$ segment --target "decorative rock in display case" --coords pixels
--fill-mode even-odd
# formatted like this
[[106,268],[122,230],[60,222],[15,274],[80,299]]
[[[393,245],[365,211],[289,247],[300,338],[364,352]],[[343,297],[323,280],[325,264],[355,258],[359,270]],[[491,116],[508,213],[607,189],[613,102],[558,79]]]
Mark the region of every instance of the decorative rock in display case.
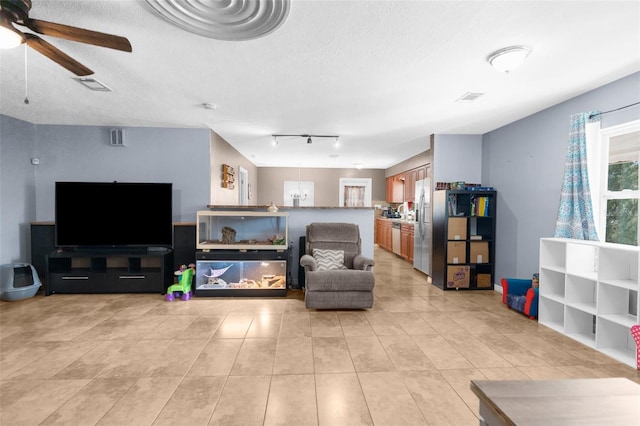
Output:
[[288,232],[288,213],[283,212],[209,211],[197,211],[197,249],[204,250],[287,250]]

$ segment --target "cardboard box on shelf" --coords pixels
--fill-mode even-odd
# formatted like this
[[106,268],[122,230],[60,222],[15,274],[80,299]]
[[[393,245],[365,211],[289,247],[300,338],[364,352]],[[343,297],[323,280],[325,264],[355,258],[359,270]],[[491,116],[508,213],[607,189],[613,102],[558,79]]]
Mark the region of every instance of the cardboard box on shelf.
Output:
[[450,217],[448,220],[448,240],[466,240],[467,234],[467,217]]
[[447,263],[452,264],[462,264],[467,263],[466,258],[466,241],[449,241],[447,244]]
[[447,267],[447,282],[446,284],[447,288],[469,288],[470,284],[470,266],[453,266],[451,265]]
[[490,288],[492,283],[491,282],[491,274],[483,273],[478,273],[476,279],[476,287],[481,288]]
[[488,241],[471,241],[470,244],[470,263],[490,263],[489,252],[489,245]]

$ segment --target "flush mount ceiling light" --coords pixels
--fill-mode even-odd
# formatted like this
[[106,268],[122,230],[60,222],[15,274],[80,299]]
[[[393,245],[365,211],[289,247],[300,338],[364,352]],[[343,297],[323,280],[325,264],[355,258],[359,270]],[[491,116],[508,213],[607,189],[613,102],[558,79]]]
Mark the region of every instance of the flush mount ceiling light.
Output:
[[146,4],[166,20],[185,30],[207,37],[219,40],[238,41],[255,39],[266,35],[274,31],[281,26],[288,14],[291,0],[271,0],[267,1],[255,0],[228,0],[222,1],[200,0],[146,0]]
[[306,144],[313,144],[313,138],[334,138],[334,147],[339,147],[339,141],[338,143],[339,135],[321,135],[299,134],[273,134],[272,136],[273,140],[272,144],[277,147],[278,143],[277,138],[282,137],[297,137],[306,138]]
[[490,64],[498,71],[508,73],[519,67],[530,53],[530,49],[523,46],[511,46],[499,50],[491,54],[487,59]]

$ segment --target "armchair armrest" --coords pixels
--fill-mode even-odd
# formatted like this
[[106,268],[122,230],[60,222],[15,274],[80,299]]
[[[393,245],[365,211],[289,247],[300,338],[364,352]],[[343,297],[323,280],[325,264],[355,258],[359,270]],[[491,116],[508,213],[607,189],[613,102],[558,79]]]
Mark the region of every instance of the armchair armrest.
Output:
[[532,318],[537,318],[538,314],[538,296],[539,288],[529,288],[526,293],[525,314]]
[[353,259],[353,269],[357,270],[361,270],[370,271],[374,265],[374,260],[366,257],[362,255],[358,254]]
[[305,270],[306,271],[315,271],[317,268],[317,263],[314,257],[310,255],[306,254],[300,258],[300,264]]
[[525,296],[527,292],[532,286],[532,279],[505,278],[501,278],[501,282],[503,290],[502,298],[503,304],[506,304],[507,295],[510,294]]

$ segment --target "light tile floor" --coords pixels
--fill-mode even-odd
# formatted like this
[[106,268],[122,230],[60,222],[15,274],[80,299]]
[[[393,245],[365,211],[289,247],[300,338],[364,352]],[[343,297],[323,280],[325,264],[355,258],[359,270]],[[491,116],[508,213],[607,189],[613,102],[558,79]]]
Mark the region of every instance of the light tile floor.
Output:
[[294,291],[285,299],[196,298],[189,301],[166,302],[162,295],[42,295],[16,302],[0,302],[0,425],[8,425],[294,425],[477,425],[478,400],[468,387],[471,379],[538,379],[596,377],[626,377],[640,384],[640,373],[505,308],[500,295],[492,291],[444,292],[428,284],[425,276],[391,254],[376,248],[376,307],[367,311],[309,311],[304,306],[301,291]]

